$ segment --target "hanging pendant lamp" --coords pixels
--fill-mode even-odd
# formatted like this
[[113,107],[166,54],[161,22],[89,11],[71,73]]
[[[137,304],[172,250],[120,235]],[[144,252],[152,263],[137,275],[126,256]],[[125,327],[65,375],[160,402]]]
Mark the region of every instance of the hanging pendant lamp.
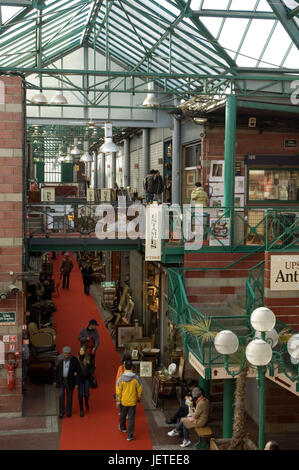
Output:
[[33,95],[30,101],[31,101],[31,103],[39,105],[48,104],[47,98],[45,96],[42,92],[41,89],[39,92]]
[[160,104],[155,94],[153,93],[154,89],[154,82],[149,82],[148,85],[148,93],[143,103],[143,106],[150,107],[156,107],[160,105]]
[[70,151],[70,147],[68,147],[67,150],[67,154],[65,158],[64,159],[64,163],[73,163],[73,157]]
[[55,95],[54,95],[50,101],[50,104],[57,105],[61,105],[68,104],[68,102],[63,93],[61,90],[58,90]]
[[78,138],[74,138],[74,146],[72,150],[71,149],[71,154],[73,157],[77,157],[77,156],[81,155],[81,152],[79,148],[78,147]]
[[92,163],[93,161],[93,157],[89,154],[88,149],[88,142],[84,140],[83,145],[84,152],[80,159],[80,162],[88,163]]
[[113,143],[112,138],[112,123],[106,123],[104,124],[105,134],[105,140],[104,144],[100,147],[100,152],[105,153],[114,153],[118,152],[118,147]]

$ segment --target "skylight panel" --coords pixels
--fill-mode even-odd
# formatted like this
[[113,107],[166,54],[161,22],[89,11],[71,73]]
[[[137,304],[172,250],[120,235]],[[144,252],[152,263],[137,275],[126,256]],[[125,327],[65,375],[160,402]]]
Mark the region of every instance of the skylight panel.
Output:
[[257,0],[248,0],[244,1],[236,0],[232,0],[232,3],[229,9],[232,10],[246,11],[250,11],[254,10]]
[[[253,20],[246,35],[244,42],[241,48],[240,53],[251,58],[256,59],[255,62],[258,60],[263,50],[265,44],[273,26],[274,21],[264,20]],[[262,62],[260,65],[263,66]],[[263,60],[263,57],[260,59]]]
[[0,2],[2,18],[2,23],[5,23],[18,13],[18,12],[22,10],[22,7],[15,7],[1,6],[1,4]]
[[232,53],[237,53],[238,49],[249,20],[247,19],[243,19],[227,18],[224,25],[218,41],[223,48],[229,53],[234,52]]
[[203,9],[209,9],[222,10],[226,10],[228,6],[229,2],[229,0],[204,0],[204,2],[202,8]]
[[263,60],[272,64],[279,65],[284,57],[289,46],[291,41],[289,36],[286,32],[282,25],[279,23],[276,28],[271,39],[263,57]]
[[283,62],[283,67],[288,68],[290,68],[299,69],[299,54],[298,50],[295,45],[293,45],[291,50],[284,63]]
[[202,17],[204,18],[199,17],[199,18],[204,25],[210,32],[214,37],[217,37],[219,32],[219,30],[223,21],[223,19],[221,18],[210,18]]

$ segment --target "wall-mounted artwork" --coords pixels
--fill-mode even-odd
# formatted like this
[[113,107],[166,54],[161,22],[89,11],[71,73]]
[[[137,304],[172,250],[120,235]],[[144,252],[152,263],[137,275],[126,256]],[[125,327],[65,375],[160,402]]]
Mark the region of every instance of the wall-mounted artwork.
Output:
[[210,173],[209,180],[212,181],[224,181],[224,160],[211,160]]

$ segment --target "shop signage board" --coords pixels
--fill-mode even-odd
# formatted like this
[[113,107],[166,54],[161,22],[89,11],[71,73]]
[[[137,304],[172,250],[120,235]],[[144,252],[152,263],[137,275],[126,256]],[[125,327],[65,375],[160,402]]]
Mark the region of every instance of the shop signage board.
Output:
[[297,139],[285,139],[284,142],[284,147],[287,148],[297,148]]
[[195,356],[190,352],[189,353],[189,362],[196,371],[204,378],[205,378],[205,368]]
[[299,256],[293,255],[280,255],[276,256],[272,255],[271,258],[270,283],[270,289],[274,291],[289,290],[299,290]]
[[6,326],[15,325],[16,323],[16,312],[2,312],[4,311],[0,312],[0,326]]
[[155,204],[151,204],[146,207],[146,230],[145,253],[145,261],[161,261],[162,251],[162,205]]
[[0,340],[0,365],[3,365],[5,362],[5,346],[4,342]]

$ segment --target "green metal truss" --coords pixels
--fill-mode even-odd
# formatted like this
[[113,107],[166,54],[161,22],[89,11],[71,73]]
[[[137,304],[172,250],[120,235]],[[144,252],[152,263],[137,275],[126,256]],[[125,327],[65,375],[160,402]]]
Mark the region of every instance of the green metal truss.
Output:
[[[177,100],[186,100],[204,91],[208,95],[229,93],[246,67],[258,74],[253,78],[268,82],[274,75],[284,77],[291,67],[286,67],[296,55],[299,44],[299,6],[295,0],[249,0],[237,10],[235,0],[224,0],[220,2],[201,0],[199,7],[191,0],[72,0],[67,3],[63,0],[37,0],[33,2],[18,2],[24,8],[0,27],[0,73],[17,72],[27,76],[27,86],[33,88],[29,76],[38,72],[40,76],[53,75],[53,62],[82,47],[92,48],[95,54],[102,54],[106,59],[105,70],[97,70],[90,65],[88,70],[81,70],[82,86],[74,85],[70,77],[71,73],[64,68],[56,71],[62,81],[62,90],[74,87],[87,101],[87,105],[99,105],[106,95],[124,91],[128,93],[145,92],[147,82],[154,80],[159,92],[176,96]],[[281,27],[286,32],[281,45],[281,53],[277,61],[268,57],[281,33]],[[107,81],[103,87],[88,83],[87,74],[105,77]],[[254,44],[249,48],[254,33],[263,27],[267,30],[257,48]],[[133,84],[129,87],[126,79],[142,78],[143,86]],[[111,67],[113,62],[121,66],[123,71],[115,75],[115,69]],[[231,43],[227,41],[227,30],[233,31]],[[240,91],[244,93],[245,84]]]

